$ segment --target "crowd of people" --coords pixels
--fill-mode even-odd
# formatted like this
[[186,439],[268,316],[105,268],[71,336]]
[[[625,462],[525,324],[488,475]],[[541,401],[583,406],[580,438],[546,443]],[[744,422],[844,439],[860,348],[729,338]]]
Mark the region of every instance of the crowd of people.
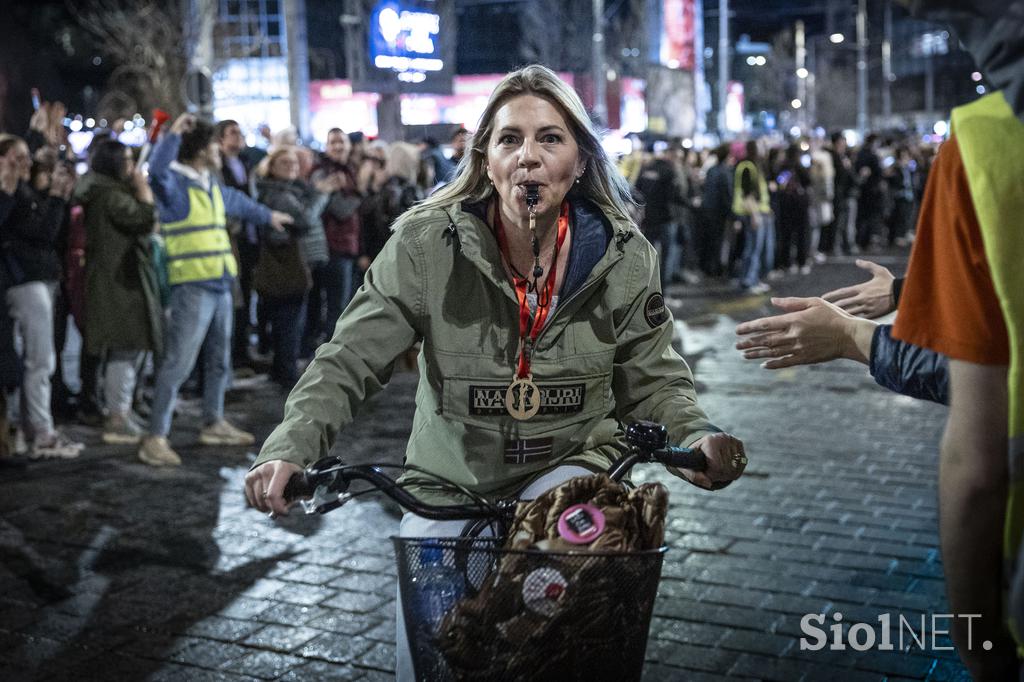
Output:
[[620,169],[633,186],[643,206],[638,218],[645,236],[660,248],[663,286],[681,281],[693,284],[704,278],[728,277],[750,294],[770,291],[770,281],[788,274],[809,274],[814,263],[823,263],[830,255],[867,253],[880,246],[906,246],[912,240],[917,211],[936,149],[933,144],[922,144],[909,137],[868,135],[859,149],[850,148],[844,135],[838,132],[826,140],[803,139],[784,145],[767,144],[764,140],[729,143],[704,151],[686,147],[681,140],[651,142],[621,159]]
[[[286,393],[321,343],[328,339],[370,264],[383,247],[398,216],[452,178],[472,136],[464,127],[451,133],[447,154],[436,140],[389,143],[333,128],[317,151],[303,144],[292,129],[266,136],[267,147],[248,147],[238,122],[180,117],[153,147],[145,169],[137,166],[138,151],[100,131],[87,150],[87,171],[79,178],[68,146],[61,105],[45,103],[33,117],[27,135],[0,137],[0,281],[6,302],[0,336],[3,392],[0,464],[21,466],[15,452],[35,458],[75,457],[84,447],[56,429],[54,415],[102,425],[104,443],[140,444],[139,458],[152,465],[176,465],[181,460],[168,441],[176,397],[183,386],[203,395],[203,443],[249,445],[254,437],[223,420],[223,396],[235,373],[266,372]],[[637,202],[634,218],[660,253],[662,287],[681,281],[692,285],[708,278],[729,278],[744,291],[763,294],[784,273],[805,273],[832,254],[867,252],[879,244],[906,245],[934,150],[903,139],[869,136],[858,150],[849,149],[842,134],[827,140],[799,140],[785,147],[759,141],[735,142],[707,150],[688,149],[680,141],[656,142],[618,160]],[[65,386],[59,364],[69,314],[83,339],[79,363],[81,391],[75,396]]]
[[[290,129],[273,136],[266,147],[247,146],[238,122],[226,120],[214,124],[184,114],[158,139],[142,168],[138,150],[121,143],[113,131],[98,131],[82,159],[74,158],[62,123],[65,113],[60,103],[43,103],[24,136],[0,135],[0,287],[5,305],[0,307],[0,467],[24,466],[25,458],[76,458],[84,446],[56,428],[55,417],[101,426],[104,443],[139,444],[139,459],[156,467],[181,463],[168,440],[176,398],[183,386],[203,395],[202,443],[249,445],[254,437],[223,419],[223,397],[234,375],[264,371],[287,392],[318,346],[332,334],[335,323],[388,238],[393,220],[453,174],[469,135],[461,128],[452,133],[449,156],[436,141],[386,143],[336,128],[329,131],[321,152],[303,145]],[[72,395],[59,366],[69,318],[83,338],[78,366],[81,390]]]

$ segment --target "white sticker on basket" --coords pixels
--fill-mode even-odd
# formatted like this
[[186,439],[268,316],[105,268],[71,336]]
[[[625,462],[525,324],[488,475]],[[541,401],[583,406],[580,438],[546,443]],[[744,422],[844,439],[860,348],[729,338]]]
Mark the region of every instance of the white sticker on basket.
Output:
[[534,570],[526,576],[523,583],[522,594],[524,603],[531,611],[550,618],[556,613],[568,587],[568,583],[561,573],[552,568],[545,567]]

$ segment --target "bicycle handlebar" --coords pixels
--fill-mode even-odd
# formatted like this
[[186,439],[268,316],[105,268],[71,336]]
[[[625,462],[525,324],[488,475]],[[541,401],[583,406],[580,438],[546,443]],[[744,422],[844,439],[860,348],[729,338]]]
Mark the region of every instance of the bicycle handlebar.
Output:
[[[284,499],[290,501],[313,497],[313,503],[306,507],[322,514],[339,507],[352,498],[348,491],[351,481],[361,480],[369,483],[407,509],[432,520],[473,519],[487,519],[495,517],[496,507],[485,503],[462,505],[433,505],[424,503],[403,488],[376,465],[345,465],[339,457],[327,457],[292,475],[284,489]],[[607,469],[606,474],[614,480],[621,480],[635,464],[656,462],[672,467],[703,471],[708,468],[707,458],[701,450],[667,446],[667,429],[662,425],[652,422],[641,421],[630,424],[625,435],[630,450]]]
[[351,482],[359,480],[367,482],[405,508],[415,510],[418,515],[435,520],[490,518],[495,511],[482,506],[462,505],[427,505],[399,485],[396,480],[384,473],[377,465],[345,465],[338,457],[329,457],[314,463],[311,467],[292,474],[283,493],[286,502],[316,496],[321,487],[326,486],[326,492],[338,494],[338,498],[316,505],[316,512],[323,514],[340,506],[350,499],[347,492]]

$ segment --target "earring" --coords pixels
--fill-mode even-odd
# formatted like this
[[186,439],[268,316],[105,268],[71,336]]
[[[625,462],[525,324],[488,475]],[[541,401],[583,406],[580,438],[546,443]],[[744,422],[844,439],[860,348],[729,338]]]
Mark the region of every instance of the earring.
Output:
[[575,184],[578,185],[580,184],[580,177],[577,177],[575,181]]

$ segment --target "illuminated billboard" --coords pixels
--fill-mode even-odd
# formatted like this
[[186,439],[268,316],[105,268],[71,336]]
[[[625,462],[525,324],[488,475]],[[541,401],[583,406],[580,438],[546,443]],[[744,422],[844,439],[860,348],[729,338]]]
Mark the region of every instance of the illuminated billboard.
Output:
[[696,63],[696,54],[695,49],[697,20],[694,0],[662,0],[662,11],[659,61],[663,65],[673,69],[694,70]]
[[357,53],[349,53],[351,79],[356,89],[384,93],[423,92],[446,94],[451,92],[451,80],[454,73],[454,54],[456,23],[454,19],[453,0],[354,0],[361,8],[352,15],[366,17],[367,21],[362,30],[357,43],[361,48]]
[[392,0],[386,0],[376,6],[370,17],[368,37],[370,56],[375,67],[394,71],[400,77],[412,73],[411,82],[418,82],[429,71],[441,71],[444,67],[439,43],[440,37],[440,15],[433,12],[407,8]]

